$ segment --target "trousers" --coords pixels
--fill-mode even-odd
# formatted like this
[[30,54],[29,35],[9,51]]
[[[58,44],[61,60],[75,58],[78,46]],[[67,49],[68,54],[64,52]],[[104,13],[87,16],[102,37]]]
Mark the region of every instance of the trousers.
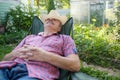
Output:
[[4,68],[0,68],[0,80],[39,80],[41,79],[33,78],[32,78],[28,76],[28,72],[25,64],[18,64],[16,65],[11,68],[6,67]]

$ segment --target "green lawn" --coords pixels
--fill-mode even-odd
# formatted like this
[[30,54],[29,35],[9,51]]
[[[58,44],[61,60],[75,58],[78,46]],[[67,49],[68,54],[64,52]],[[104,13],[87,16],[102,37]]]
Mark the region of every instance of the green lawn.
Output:
[[12,51],[12,49],[14,49],[15,44],[12,44],[8,45],[0,45],[0,60],[2,60],[3,56],[8,53]]

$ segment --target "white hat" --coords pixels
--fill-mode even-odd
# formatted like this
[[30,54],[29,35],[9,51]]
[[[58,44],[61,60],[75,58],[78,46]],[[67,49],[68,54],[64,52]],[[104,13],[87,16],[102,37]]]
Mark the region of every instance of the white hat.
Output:
[[41,16],[41,19],[43,22],[44,23],[46,19],[51,18],[58,19],[62,24],[63,26],[67,20],[67,17],[66,16],[62,16],[55,10],[51,10],[48,15],[45,15]]

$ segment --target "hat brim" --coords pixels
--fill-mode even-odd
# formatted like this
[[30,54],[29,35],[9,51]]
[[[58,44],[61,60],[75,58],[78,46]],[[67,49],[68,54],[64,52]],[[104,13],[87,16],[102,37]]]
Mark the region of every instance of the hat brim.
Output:
[[65,16],[57,16],[51,15],[53,16],[49,15],[43,15],[40,17],[43,22],[44,23],[46,19],[47,19],[51,18],[49,19],[53,18],[59,20],[62,24],[63,26],[67,20],[67,17]]

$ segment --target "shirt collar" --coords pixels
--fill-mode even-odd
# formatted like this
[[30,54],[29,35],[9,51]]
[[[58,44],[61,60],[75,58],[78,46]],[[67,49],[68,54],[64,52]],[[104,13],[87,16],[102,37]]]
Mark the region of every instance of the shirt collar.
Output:
[[[53,33],[47,36],[58,35],[59,35],[57,32],[55,33]],[[44,34],[44,32],[42,32],[38,33],[39,36],[43,36]]]

